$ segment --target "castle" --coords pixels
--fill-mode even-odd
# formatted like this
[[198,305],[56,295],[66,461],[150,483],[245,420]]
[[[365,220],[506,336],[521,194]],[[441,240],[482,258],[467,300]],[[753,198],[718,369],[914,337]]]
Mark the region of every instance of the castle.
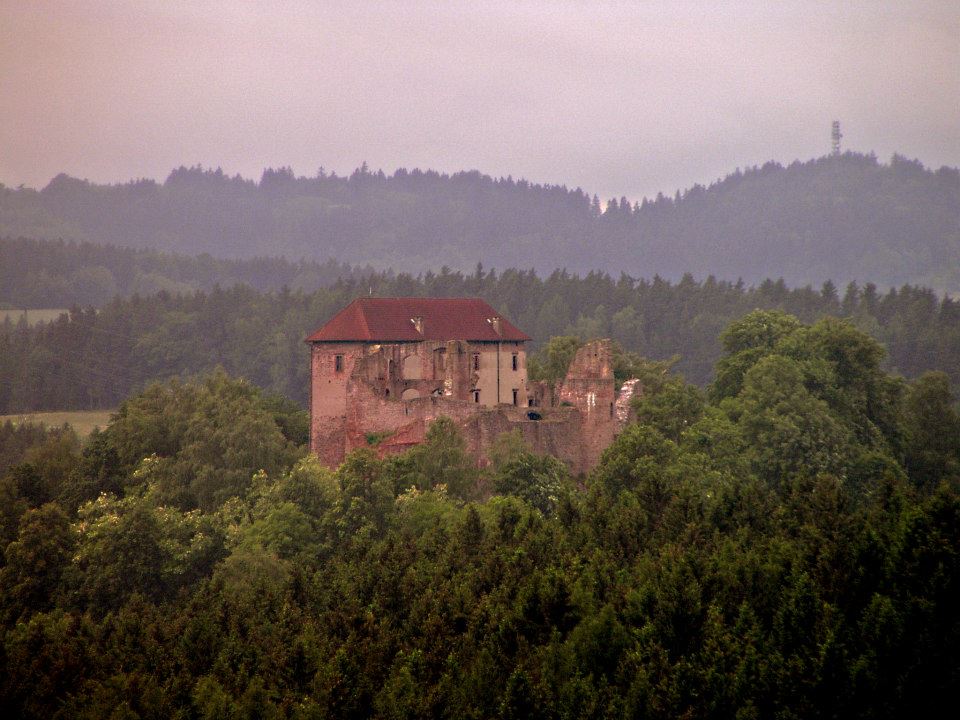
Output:
[[448,416],[461,428],[469,450],[482,465],[496,436],[517,429],[535,452],[551,454],[567,462],[574,474],[590,470],[625,423],[634,384],[628,383],[619,399],[615,393],[610,343],[605,340],[590,342],[578,351],[563,382],[557,387],[528,382],[525,343],[531,339],[479,298],[358,298],[305,340],[311,346],[310,448],[327,466],[336,467],[352,449],[372,446],[380,456],[401,452],[424,441],[428,425],[439,416]]

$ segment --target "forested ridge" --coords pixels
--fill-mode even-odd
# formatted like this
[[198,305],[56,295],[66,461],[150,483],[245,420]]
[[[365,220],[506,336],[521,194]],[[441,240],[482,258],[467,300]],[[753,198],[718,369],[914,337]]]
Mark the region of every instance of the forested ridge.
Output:
[[188,294],[197,290],[210,291],[217,287],[228,288],[242,283],[262,292],[286,288],[311,292],[342,279],[359,278],[375,273],[371,266],[353,267],[333,260],[292,262],[281,257],[262,257],[245,260],[230,260],[208,255],[182,255],[141,248],[118,247],[87,242],[53,241],[0,237],[0,309],[65,308],[72,306],[102,306],[117,296],[148,296],[164,291],[171,294]]
[[439,270],[438,263],[467,271],[479,261],[488,266],[532,268],[544,273],[561,266],[575,273],[596,270],[678,280],[684,273],[757,283],[768,277],[782,277],[791,285],[871,281],[883,288],[917,283],[942,291],[960,292],[960,172],[955,168],[926,169],[921,163],[895,155],[887,165],[870,155],[849,153],[781,166],[775,162],[734,172],[714,183],[635,202],[613,198],[604,203],[582,190],[486,176],[474,171],[451,174],[401,169],[388,176],[363,166],[346,177],[319,171],[315,177],[296,177],[289,168],[267,169],[258,182],[199,167],[175,169],[163,183],[145,179],[118,185],[98,185],[60,174],[41,190],[0,187],[0,236],[63,239],[176,252],[242,258],[269,255],[360,264],[411,272]]
[[645,393],[634,401],[637,422],[627,426],[589,476],[572,479],[560,461],[531,453],[516,434],[500,436],[489,467],[478,471],[451,421],[432,425],[425,445],[384,461],[362,448],[334,471],[322,467],[304,451],[304,412],[220,371],[191,381],[155,384],[124,402],[108,427],[81,444],[71,431],[0,426],[0,709],[4,717],[43,718],[531,718],[847,718],[952,717],[960,664],[960,419],[944,375],[930,372],[909,384],[880,370],[881,346],[848,322],[827,318],[810,325],[779,311],[754,311],[726,328],[714,382],[704,391],[635,358]]
[[314,292],[282,290],[264,294],[244,285],[176,295],[163,291],[153,295],[116,298],[97,310],[77,307],[56,321],[31,327],[11,320],[0,325],[0,414],[21,411],[110,408],[151,381],[209,371],[217,366],[305,405],[309,387],[306,336],[358,296],[480,296],[533,337],[535,351],[551,336],[612,337],[626,350],[659,360],[679,356],[675,369],[697,385],[707,385],[721,350],[719,335],[727,324],[756,308],[785,310],[809,322],[828,315],[846,318],[881,342],[886,350],[884,368],[913,379],[926,370],[944,370],[955,386],[960,384],[960,305],[949,297],[938,298],[930,289],[908,286],[881,292],[872,284],[851,284],[839,290],[829,281],[819,288],[788,288],[783,281],[766,280],[754,287],[709,278],[699,282],[688,276],[675,283],[658,278],[643,280],[594,272],[581,277],[560,270],[543,277],[532,271],[477,269],[471,275],[447,270],[416,276],[390,273],[352,274]]

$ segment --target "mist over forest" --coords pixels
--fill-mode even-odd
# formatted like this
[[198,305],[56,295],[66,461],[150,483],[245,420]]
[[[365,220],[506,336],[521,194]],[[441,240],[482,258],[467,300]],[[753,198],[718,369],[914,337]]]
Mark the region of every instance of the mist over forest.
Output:
[[[60,175],[42,190],[0,188],[0,415],[0,523],[0,716],[29,718],[676,718],[946,717],[960,679],[960,420],[955,391],[960,382],[959,172],[850,153],[782,167],[772,163],[654,201],[598,200],[582,191],[466,173],[356,171],[348,177],[295,178],[289,170],[266,171],[258,183],[199,168],[179,168],[166,179],[103,187]],[[531,335],[530,379],[562,378],[577,346],[594,337],[613,339],[615,375],[638,378],[632,417],[591,471],[575,477],[563,461],[532,451],[518,431],[494,439],[488,465],[478,465],[456,423],[441,416],[430,425],[424,444],[381,458],[372,435],[337,468],[325,468],[309,450],[311,374],[304,335],[363,296],[480,296]],[[49,427],[18,414],[39,411],[113,411],[107,424],[84,437],[68,425]],[[27,308],[53,313],[31,324]]]
[[[774,163],[733,173],[715,184],[637,203],[473,173],[370,172],[297,178],[287,169],[265,171],[258,183],[197,167],[177,169],[165,180],[101,186],[60,175],[41,190],[0,188],[0,410],[0,580],[0,713],[5,717],[545,718],[702,717],[942,717],[960,679],[960,420],[955,391],[960,381],[960,171],[849,153],[782,167]],[[471,455],[454,420],[434,419],[422,444],[382,457],[375,432],[337,468],[324,468],[309,449],[311,375],[304,335],[363,295],[483,298],[531,335],[530,379],[562,378],[575,350],[589,338],[611,337],[615,378],[638,378],[629,421],[591,470],[576,477],[562,460],[533,452],[518,431],[495,438],[487,465]],[[89,435],[24,419],[24,413],[43,411],[113,414]]]
[[555,1],[147,0],[0,2],[0,719],[49,720],[882,720],[955,718],[960,675],[960,6],[957,0]]
[[[0,236],[69,240],[231,259],[277,256],[322,263],[329,261],[416,273],[448,267],[468,271],[481,261],[486,267],[535,269],[544,274],[560,268],[579,273],[598,271],[677,280],[685,273],[753,284],[781,277],[790,287],[824,283],[871,282],[883,289],[907,284],[927,286],[938,292],[960,292],[960,170],[945,166],[935,171],[897,154],[886,164],[872,154],[846,153],[783,166],[775,162],[734,172],[706,187],[699,185],[649,199],[599,198],[585,190],[487,176],[475,171],[454,173],[399,169],[391,175],[362,166],[346,177],[320,171],[313,177],[296,177],[289,168],[264,170],[259,182],[196,166],[176,168],[162,183],[145,179],[114,185],[99,185],[60,174],[41,190],[0,187]],[[147,278],[142,288],[160,289]],[[296,272],[282,282],[296,285]]]

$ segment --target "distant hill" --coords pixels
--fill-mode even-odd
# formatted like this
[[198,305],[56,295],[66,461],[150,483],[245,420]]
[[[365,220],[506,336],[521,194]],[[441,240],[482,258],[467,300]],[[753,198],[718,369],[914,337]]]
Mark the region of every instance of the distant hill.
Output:
[[293,262],[282,258],[266,257],[237,260],[215,258],[207,254],[195,256],[82,242],[0,237],[0,323],[5,313],[15,313],[17,309],[80,306],[102,306],[116,296],[149,296],[162,291],[174,295],[245,285],[261,291],[274,291],[283,288],[308,292],[332,285],[338,281],[368,277],[376,271],[370,266],[354,267],[331,260]]
[[871,155],[849,153],[781,166],[774,162],[734,173],[708,187],[696,185],[684,192],[631,204],[622,198],[603,204],[583,191],[467,172],[452,174],[400,169],[390,176],[361,167],[348,177],[322,174],[312,178],[296,177],[289,169],[267,170],[257,182],[198,167],[177,169],[161,184],[148,179],[106,187],[60,174],[41,190],[0,188],[0,236],[68,239],[184,253],[246,258],[266,255],[361,264],[412,272],[443,266],[469,270],[480,260],[487,266],[624,272],[633,276],[678,278],[685,272],[755,283],[776,276],[795,286],[825,281],[871,281],[882,287],[921,283],[938,291],[960,292],[960,172],[955,168],[926,169],[921,163],[896,156],[886,165]]

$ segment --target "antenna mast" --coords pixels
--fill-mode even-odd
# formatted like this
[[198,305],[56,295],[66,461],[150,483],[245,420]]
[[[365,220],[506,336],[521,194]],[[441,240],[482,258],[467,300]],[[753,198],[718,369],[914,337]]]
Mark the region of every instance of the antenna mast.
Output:
[[843,136],[840,130],[840,124],[839,120],[832,121],[831,140],[832,156],[839,156],[841,153],[841,140]]

